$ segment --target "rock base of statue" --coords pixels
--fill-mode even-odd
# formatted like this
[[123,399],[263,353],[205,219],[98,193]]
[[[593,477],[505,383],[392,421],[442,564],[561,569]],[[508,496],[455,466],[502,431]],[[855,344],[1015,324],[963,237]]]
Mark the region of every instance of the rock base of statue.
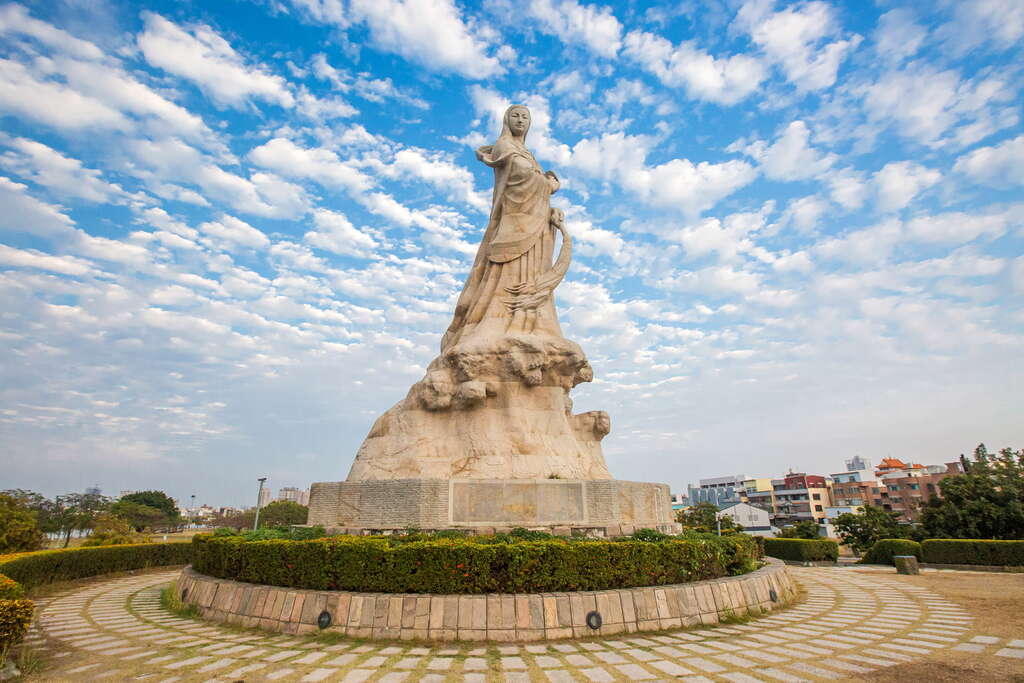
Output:
[[558,534],[580,534],[611,537],[631,534],[635,529],[648,528],[678,534],[681,527],[673,520],[669,487],[661,484],[611,480],[521,479],[466,480],[414,479],[381,480],[314,483],[311,488],[308,524],[323,526],[335,532],[361,534],[394,532],[414,528],[424,530],[463,529],[473,533],[493,533],[519,527],[542,530]]

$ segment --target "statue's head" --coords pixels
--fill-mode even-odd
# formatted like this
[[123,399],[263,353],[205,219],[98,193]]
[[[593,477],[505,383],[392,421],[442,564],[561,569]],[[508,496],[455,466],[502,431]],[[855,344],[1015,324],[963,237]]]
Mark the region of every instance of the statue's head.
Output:
[[512,105],[506,110],[503,121],[503,128],[518,137],[525,137],[530,126],[531,120],[529,109],[523,105]]

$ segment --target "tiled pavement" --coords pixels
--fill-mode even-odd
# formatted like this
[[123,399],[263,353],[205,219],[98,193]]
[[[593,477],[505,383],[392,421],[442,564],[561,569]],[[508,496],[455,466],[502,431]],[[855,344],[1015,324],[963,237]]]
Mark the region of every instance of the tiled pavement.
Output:
[[828,568],[790,568],[809,596],[798,606],[747,624],[653,634],[636,634],[605,639],[511,645],[387,643],[347,641],[326,644],[315,639],[245,631],[175,616],[160,609],[159,592],[176,576],[176,572],[117,579],[62,594],[42,603],[28,643],[41,652],[47,667],[35,677],[47,680],[142,680],[167,683],[181,681],[387,681],[636,681],[659,680],[720,681],[804,681],[832,680],[923,658],[946,648],[1024,660],[1024,640],[1007,640],[974,633],[971,616],[957,605],[928,590],[882,575]]

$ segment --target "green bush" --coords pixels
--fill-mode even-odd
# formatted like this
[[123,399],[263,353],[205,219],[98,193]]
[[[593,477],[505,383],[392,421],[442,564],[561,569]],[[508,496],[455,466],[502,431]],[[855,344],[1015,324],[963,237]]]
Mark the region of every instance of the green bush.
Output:
[[155,543],[150,544],[73,548],[0,556],[0,571],[28,588],[52,582],[70,580],[114,572],[154,567],[188,564],[191,560],[192,545],[188,543]]
[[9,600],[20,599],[24,597],[24,590],[20,584],[6,576],[0,574],[0,600]]
[[859,562],[863,564],[875,564],[894,565],[893,557],[897,555],[914,555],[919,561],[923,561],[922,546],[918,542],[906,539],[882,539],[875,542]]
[[462,594],[597,590],[648,585],[663,585],[741,574],[756,568],[758,547],[751,537],[677,539],[653,542],[631,540],[619,541],[577,539],[499,540],[494,537],[410,539],[406,537],[367,537],[339,536],[307,541],[268,540],[247,542],[243,538],[198,535],[194,537],[193,568],[201,574],[247,582],[309,589],[372,592]]
[[931,539],[922,541],[923,561],[927,563],[1004,566],[1024,566],[1024,541],[1018,540]]
[[836,561],[838,557],[838,544],[835,540],[823,539],[764,538],[764,555],[780,559],[799,562]]

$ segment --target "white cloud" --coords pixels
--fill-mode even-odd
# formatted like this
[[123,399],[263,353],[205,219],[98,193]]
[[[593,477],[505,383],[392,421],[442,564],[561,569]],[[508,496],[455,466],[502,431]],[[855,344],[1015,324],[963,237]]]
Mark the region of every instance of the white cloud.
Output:
[[861,37],[855,34],[848,39],[827,41],[840,32],[831,7],[823,2],[807,2],[776,12],[771,11],[774,1],[748,0],[737,15],[737,23],[748,30],[753,41],[762,48],[767,56],[781,66],[787,79],[803,91],[822,90],[835,84],[840,63],[861,42]]
[[324,209],[318,209],[313,212],[315,229],[306,233],[303,239],[312,246],[337,254],[354,256],[364,258],[371,256],[373,251],[378,247],[378,243],[373,237],[354,227],[344,214]]
[[954,18],[939,28],[937,32],[938,36],[944,40],[947,48],[955,54],[963,54],[977,47],[1000,50],[1010,48],[1018,44],[1024,36],[1024,6],[1016,0],[958,0],[954,5]]
[[756,91],[766,76],[766,71],[760,60],[746,55],[735,55],[727,57],[716,57],[701,49],[692,41],[684,42],[675,47],[663,37],[643,31],[632,31],[626,36],[623,54],[636,62],[653,74],[665,85],[671,87],[684,87],[689,97],[729,105],[737,103]]
[[341,161],[333,151],[320,148],[304,148],[285,138],[275,138],[249,152],[248,158],[260,166],[272,169],[286,176],[311,179],[326,187],[341,186],[354,193],[364,192],[373,186],[373,180],[351,164]]
[[92,43],[78,38],[45,22],[30,17],[26,8],[13,2],[0,8],[0,35],[7,34],[19,34],[32,37],[47,46],[83,59],[98,60],[102,58],[103,54],[99,48]]
[[592,5],[582,5],[576,0],[530,0],[528,10],[529,15],[538,22],[544,32],[555,36],[567,44],[583,43],[593,52],[604,57],[614,58],[621,44],[622,26],[609,7],[598,8]]
[[916,23],[913,12],[907,8],[897,8],[887,12],[880,17],[874,35],[874,47],[876,52],[885,59],[895,63],[901,62],[917,53],[923,45],[928,35],[928,30]]
[[121,112],[94,98],[86,96],[58,82],[41,80],[34,75],[23,65],[13,61],[0,59],[0,109],[56,128],[73,131],[91,129],[117,129],[124,130],[130,127],[129,121]]
[[884,212],[897,210],[907,207],[919,193],[936,184],[941,180],[941,173],[933,169],[929,169],[914,161],[889,162],[881,169],[873,175],[873,181],[878,197],[878,209]]
[[798,232],[806,234],[815,232],[819,219],[830,209],[827,201],[816,195],[810,195],[790,201],[780,220],[780,224],[787,226],[793,226]]
[[490,199],[474,189],[473,175],[466,169],[452,162],[439,153],[430,153],[420,149],[408,148],[397,152],[390,164],[382,166],[380,170],[386,178],[399,179],[411,177],[418,178],[451,196],[481,211],[490,211]]
[[1006,209],[990,209],[980,213],[952,212],[916,217],[907,222],[906,226],[909,237],[921,242],[953,244],[967,243],[981,237],[993,239],[1005,234],[1010,228],[1024,226],[1024,204],[1016,204]]
[[84,167],[79,160],[66,157],[50,147],[38,142],[23,138],[17,138],[7,142],[15,151],[9,152],[0,157],[0,164],[21,176],[64,195],[96,203],[110,201],[126,194],[118,185],[109,183],[103,180],[99,171]]
[[987,184],[996,187],[1008,187],[1016,185],[1024,185],[1024,134],[992,146],[978,148],[960,157],[954,165],[954,171],[968,176],[976,182]]
[[864,229],[851,231],[842,236],[825,238],[812,249],[818,257],[828,260],[834,260],[867,265],[886,262],[892,250],[903,238],[903,229],[899,220],[890,219]]
[[245,222],[231,215],[225,214],[215,221],[204,222],[199,226],[199,230],[223,243],[256,249],[262,249],[269,245],[270,241],[264,233]]
[[852,168],[845,168],[830,173],[826,175],[831,197],[833,201],[847,209],[856,209],[863,205],[868,188],[861,173]]
[[59,207],[47,204],[27,194],[27,186],[0,176],[0,205],[3,209],[0,213],[0,229],[15,232],[32,234],[51,239],[65,239],[72,234],[74,221],[62,212]]
[[815,177],[824,173],[834,164],[837,158],[835,154],[819,152],[809,145],[810,132],[804,121],[798,120],[790,123],[775,142],[769,145],[759,140],[744,146],[740,143],[735,143],[727,149],[731,151],[740,150],[759,162],[762,170],[768,178],[787,181],[802,180]]
[[70,276],[79,276],[88,274],[93,270],[92,263],[68,255],[62,256],[54,256],[30,249],[20,250],[0,243],[0,263],[10,267],[38,269]]
[[372,40],[379,48],[399,54],[432,70],[455,72],[472,79],[486,78],[500,74],[505,70],[498,59],[487,54],[487,43],[475,37],[473,29],[464,22],[458,9],[451,0],[352,0],[350,6],[351,18],[368,26]]
[[863,101],[869,120],[885,126],[895,124],[902,134],[930,147],[939,147],[951,142],[960,146],[969,145],[999,130],[1015,124],[1019,119],[1014,107],[1007,105],[1013,98],[1013,87],[998,75],[962,80],[956,71],[939,69],[920,60],[908,63],[905,68],[886,72],[874,82],[857,86],[852,89]]
[[207,25],[196,25],[186,30],[155,13],[143,12],[145,29],[138,37],[138,45],[147,61],[152,65],[193,82],[217,103],[235,107],[247,105],[252,99],[259,99],[287,107],[294,106],[294,98],[287,88],[285,80],[279,76],[267,73],[262,68],[246,65],[244,59],[219,35]]

